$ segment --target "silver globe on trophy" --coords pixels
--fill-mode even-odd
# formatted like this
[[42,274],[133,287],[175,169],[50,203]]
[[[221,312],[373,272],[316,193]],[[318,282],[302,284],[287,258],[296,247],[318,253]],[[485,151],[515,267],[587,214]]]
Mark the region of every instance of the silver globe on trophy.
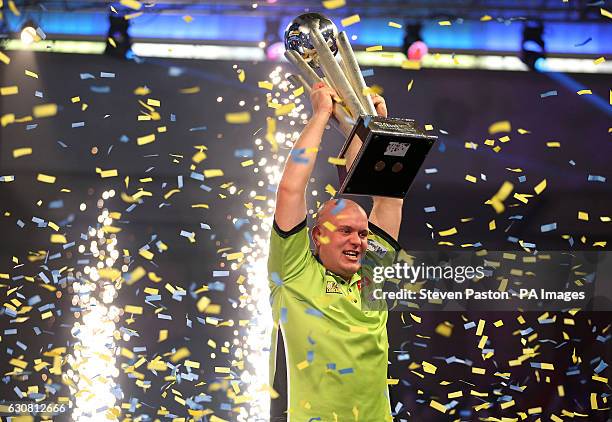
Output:
[[[324,82],[333,88],[340,97],[342,102],[334,104],[334,116],[342,132],[350,134],[337,157],[344,159],[353,142],[362,142],[361,146],[351,166],[341,177],[340,194],[380,196],[404,198],[437,137],[428,135],[418,128],[413,120],[378,116],[356,58],[345,31],[339,33],[334,23],[322,14],[308,13],[296,17],[285,29],[285,56],[299,71],[299,75],[292,75],[291,83],[303,86],[307,93],[316,82]],[[340,57],[339,63],[335,57],[338,52]]]

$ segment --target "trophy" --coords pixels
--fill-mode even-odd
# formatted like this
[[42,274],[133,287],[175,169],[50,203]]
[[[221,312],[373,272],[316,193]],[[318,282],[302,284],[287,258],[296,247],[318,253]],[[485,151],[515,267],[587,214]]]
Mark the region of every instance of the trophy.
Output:
[[[404,198],[437,137],[425,134],[411,119],[389,118],[378,116],[345,31],[339,33],[334,23],[323,15],[316,13],[306,13],[295,18],[285,29],[285,57],[298,69],[300,74],[291,76],[290,81],[296,85],[302,85],[308,93],[314,83],[323,81],[334,89],[342,100],[334,105],[334,117],[342,132],[350,133],[337,158],[345,159],[354,142],[362,143],[349,170],[340,167],[341,186],[337,193],[344,194]],[[333,57],[338,53],[340,57],[340,63]]]

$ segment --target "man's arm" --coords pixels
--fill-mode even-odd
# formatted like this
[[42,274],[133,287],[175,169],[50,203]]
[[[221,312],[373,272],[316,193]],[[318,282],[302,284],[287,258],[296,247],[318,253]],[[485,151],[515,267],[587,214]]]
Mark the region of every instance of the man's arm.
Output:
[[[373,205],[369,217],[370,222],[382,229],[396,240],[398,239],[402,216],[403,199],[399,198],[394,198],[373,196]],[[347,162],[346,166],[348,172],[361,147],[362,143],[360,139],[356,137],[356,142],[352,142],[346,153]],[[376,108],[378,115],[383,117],[387,117],[387,111],[384,99],[378,95],[373,95],[372,99]]]
[[313,115],[299,137],[288,157],[277,191],[275,218],[276,223],[281,230],[288,231],[292,229],[304,220],[307,212],[305,195],[307,185],[313,171],[318,151],[322,138],[324,130],[332,113],[333,107],[332,97],[335,96],[335,91],[323,83],[318,83],[313,86],[311,94],[311,101],[313,108]]

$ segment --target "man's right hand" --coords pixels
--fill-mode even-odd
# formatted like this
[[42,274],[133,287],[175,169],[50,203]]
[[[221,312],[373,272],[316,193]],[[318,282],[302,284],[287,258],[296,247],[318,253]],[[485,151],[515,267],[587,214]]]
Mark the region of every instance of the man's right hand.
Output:
[[313,115],[322,114],[327,115],[328,119],[332,115],[333,111],[334,101],[339,102],[340,100],[334,89],[322,82],[318,82],[313,85],[310,96],[313,109]]

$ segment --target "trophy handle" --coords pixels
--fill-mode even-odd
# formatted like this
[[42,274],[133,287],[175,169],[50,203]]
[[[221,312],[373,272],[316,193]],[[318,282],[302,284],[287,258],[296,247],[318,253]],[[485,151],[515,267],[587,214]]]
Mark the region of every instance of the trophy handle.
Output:
[[338,34],[337,41],[338,51],[342,59],[342,63],[349,81],[353,89],[366,111],[366,114],[373,115],[377,115],[376,109],[370,96],[364,93],[367,87],[356,58],[348,39],[346,32],[343,31]]

